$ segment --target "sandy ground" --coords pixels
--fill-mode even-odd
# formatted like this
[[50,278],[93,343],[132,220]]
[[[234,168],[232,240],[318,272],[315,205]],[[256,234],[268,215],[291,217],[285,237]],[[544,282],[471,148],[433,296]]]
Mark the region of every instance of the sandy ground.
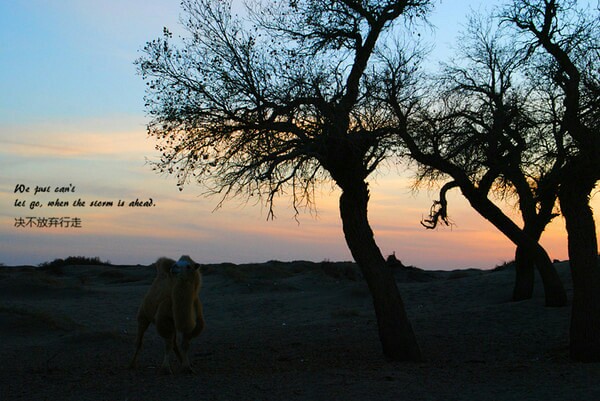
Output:
[[[173,376],[157,375],[163,352],[162,341],[152,326],[147,333],[137,371],[126,368],[133,351],[136,308],[155,275],[152,266],[74,266],[45,271],[26,267],[0,268],[0,400],[389,400],[600,400],[600,364],[582,364],[569,361],[567,343],[570,308],[545,308],[539,281],[534,299],[516,303],[509,302],[515,272],[508,268],[498,271],[429,272],[406,269],[396,270],[397,280],[425,359],[422,363],[389,363],[381,355],[370,295],[355,266],[349,263],[270,262],[264,264],[235,266],[228,264],[205,266],[202,294],[207,328],[192,344],[191,356],[196,375],[182,374],[176,361]],[[571,283],[567,264],[556,264],[571,297]]]

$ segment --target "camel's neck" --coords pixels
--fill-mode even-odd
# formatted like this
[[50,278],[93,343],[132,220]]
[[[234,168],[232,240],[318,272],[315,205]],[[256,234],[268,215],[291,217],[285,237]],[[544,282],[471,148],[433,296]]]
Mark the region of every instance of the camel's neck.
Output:
[[196,324],[196,314],[194,309],[198,295],[199,286],[197,282],[188,282],[180,280],[177,280],[173,287],[172,298],[173,316],[176,328],[180,331],[188,331],[193,330]]
[[[182,302],[186,302],[198,296],[199,289],[199,285],[198,280],[190,280],[176,279],[173,286],[172,292],[173,298],[173,302],[177,304],[176,298]],[[177,305],[180,306],[185,306],[183,305]]]

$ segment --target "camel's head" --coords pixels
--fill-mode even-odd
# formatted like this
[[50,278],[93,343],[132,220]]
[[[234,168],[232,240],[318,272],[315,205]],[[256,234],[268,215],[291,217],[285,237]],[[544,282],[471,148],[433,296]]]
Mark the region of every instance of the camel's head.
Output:
[[178,276],[187,273],[193,272],[199,269],[200,265],[195,262],[187,255],[183,255],[170,269],[170,273]]

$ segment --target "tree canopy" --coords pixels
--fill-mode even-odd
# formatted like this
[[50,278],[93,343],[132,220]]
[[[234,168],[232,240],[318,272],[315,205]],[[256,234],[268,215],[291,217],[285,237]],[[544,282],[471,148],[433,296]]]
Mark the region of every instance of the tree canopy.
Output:
[[367,216],[369,193],[367,178],[393,153],[395,138],[386,114],[379,108],[372,85],[381,76],[382,64],[377,62],[378,50],[392,38],[392,26],[424,16],[432,0],[293,0],[275,3],[250,2],[246,18],[237,18],[231,14],[231,3],[217,0],[183,0],[184,24],[188,34],[174,46],[171,33],[165,29],[163,37],[147,43],[137,64],[148,85],[146,103],[152,119],[148,126],[149,134],[157,138],[162,157],[154,166],[160,171],[178,175],[178,186],[194,179],[222,198],[258,196],[266,202],[272,217],[274,199],[281,194],[291,195],[294,208],[312,206],[314,186],[325,181],[333,182],[341,189],[340,210],[346,241],[370,288],[384,354],[393,360],[420,360],[420,352],[394,279],[375,241]]
[[252,3],[245,20],[232,15],[230,2],[204,0],[194,1],[185,0],[182,22],[188,34],[175,44],[171,33],[165,28],[163,37],[147,43],[137,64],[148,87],[146,105],[152,119],[148,127],[150,135],[156,137],[162,157],[155,165],[158,171],[177,174],[179,186],[193,180],[202,184],[212,193],[220,193],[224,198],[257,196],[264,197],[272,216],[275,195],[286,193],[292,195],[294,207],[312,205],[315,185],[329,180],[338,156],[330,143],[344,141],[360,148],[360,169],[354,173],[364,180],[390,154],[393,147],[385,116],[375,109],[368,84],[380,73],[373,56],[381,38],[400,15],[416,19],[428,10],[431,1],[292,1],[273,4]]
[[[393,276],[377,246],[368,221],[369,177],[389,158],[409,155],[420,163],[420,178],[436,179],[452,177],[442,191],[458,186],[473,207],[533,257],[538,268],[545,265],[549,285],[556,297],[547,304],[562,305],[566,300],[548,256],[538,242],[545,225],[554,217],[557,196],[567,224],[576,295],[573,308],[572,348],[579,357],[589,354],[600,360],[600,300],[600,271],[597,267],[597,240],[588,197],[600,177],[600,135],[598,130],[600,74],[599,18],[591,18],[571,0],[512,0],[493,19],[501,28],[475,20],[459,47],[460,62],[448,63],[431,85],[419,68],[422,54],[414,37],[410,36],[411,24],[426,17],[434,0],[291,0],[280,2],[250,1],[243,16],[233,15],[231,2],[216,0],[184,0],[182,22],[187,34],[176,40],[166,27],[162,37],[147,43],[137,64],[147,84],[146,105],[151,118],[147,131],[156,139],[161,158],[153,164],[157,171],[176,175],[180,188],[190,182],[198,183],[223,200],[256,197],[267,204],[270,218],[274,215],[274,200],[281,195],[290,196],[295,210],[314,206],[314,189],[327,181],[341,188],[340,209],[345,239],[369,286],[372,296],[384,354],[393,360],[420,360],[419,350]],[[519,228],[489,197],[491,193],[517,199],[525,225]],[[433,212],[430,224],[448,217],[442,201]]]

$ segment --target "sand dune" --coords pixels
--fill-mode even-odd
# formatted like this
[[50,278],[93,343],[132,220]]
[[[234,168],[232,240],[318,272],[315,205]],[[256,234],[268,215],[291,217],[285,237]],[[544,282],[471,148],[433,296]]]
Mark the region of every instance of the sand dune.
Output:
[[[600,399],[600,364],[580,364],[569,361],[567,345],[570,308],[545,308],[541,284],[537,281],[535,299],[515,303],[509,302],[515,272],[509,267],[496,271],[467,270],[450,272],[430,272],[412,268],[396,269],[396,277],[426,361],[419,363],[388,363],[382,357],[369,293],[354,263],[271,262],[245,265],[220,264],[203,266],[204,284],[201,297],[205,307],[206,331],[192,343],[191,357],[197,375],[158,376],[162,355],[162,341],[152,327],[147,334],[137,372],[125,369],[133,351],[136,308],[154,276],[152,266],[74,266],[45,270],[27,267],[0,268],[0,400],[385,400],[541,400]],[[571,282],[566,262],[556,265],[571,297]]]

